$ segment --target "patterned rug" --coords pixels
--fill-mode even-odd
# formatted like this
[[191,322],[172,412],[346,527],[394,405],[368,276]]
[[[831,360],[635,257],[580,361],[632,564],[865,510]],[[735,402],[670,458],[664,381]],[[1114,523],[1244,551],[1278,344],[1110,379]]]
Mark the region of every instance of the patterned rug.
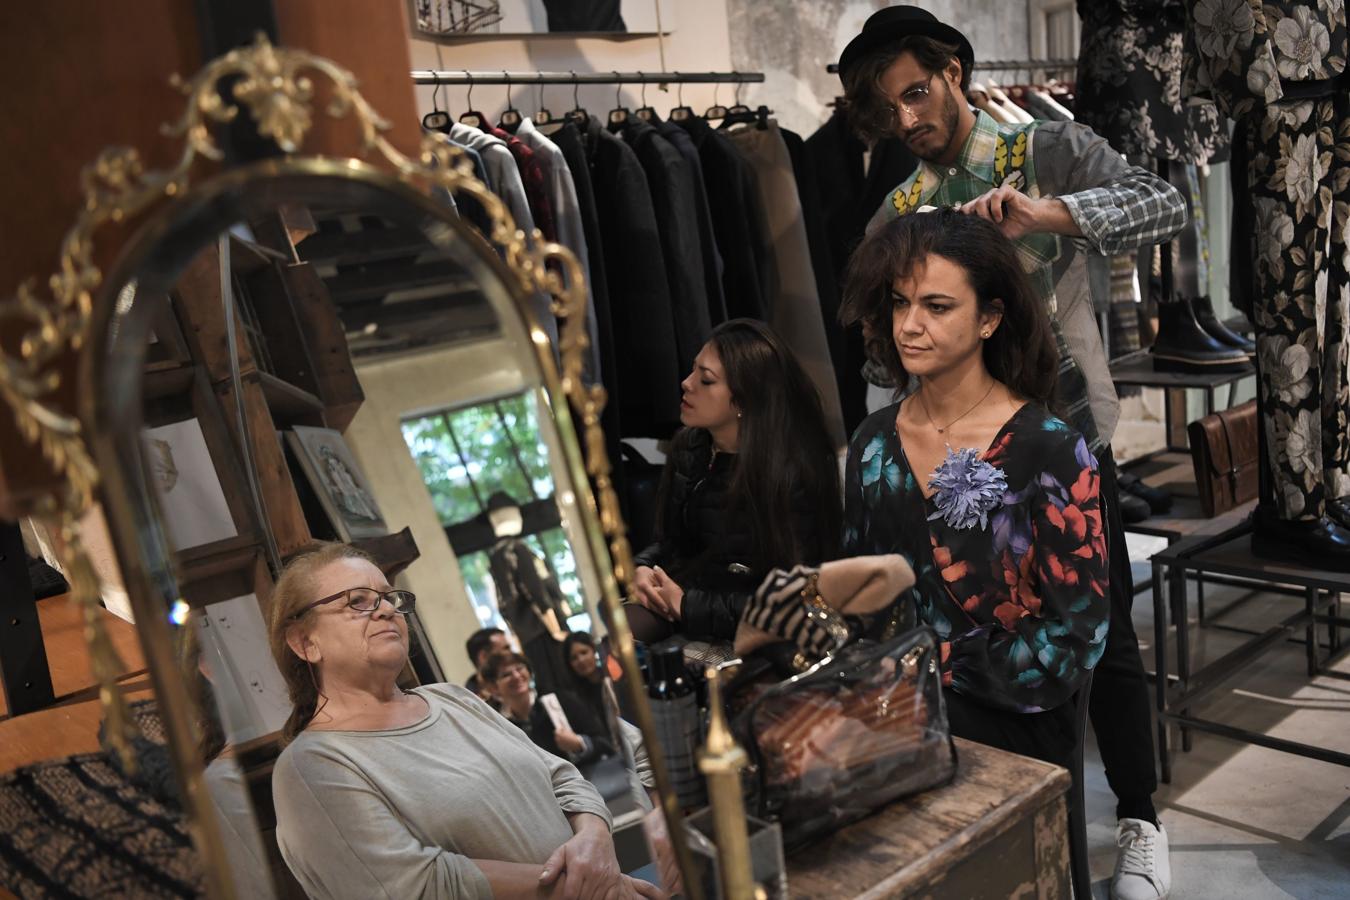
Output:
[[[203,876],[181,812],[155,798],[144,786],[127,781],[101,752],[30,765],[0,777],[0,885],[23,898],[161,898],[198,897],[204,893]],[[133,710],[141,726],[155,730],[153,707]]]

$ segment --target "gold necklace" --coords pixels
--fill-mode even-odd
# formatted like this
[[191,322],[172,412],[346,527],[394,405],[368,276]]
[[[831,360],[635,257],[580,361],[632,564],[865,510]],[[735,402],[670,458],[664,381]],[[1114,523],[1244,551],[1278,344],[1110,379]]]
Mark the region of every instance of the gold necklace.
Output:
[[939,434],[945,434],[948,429],[966,416],[985,401],[992,392],[998,382],[994,381],[984,395],[973,405],[963,413],[943,426],[938,426],[932,417],[924,398],[922,389],[918,392],[920,402],[929,421]]

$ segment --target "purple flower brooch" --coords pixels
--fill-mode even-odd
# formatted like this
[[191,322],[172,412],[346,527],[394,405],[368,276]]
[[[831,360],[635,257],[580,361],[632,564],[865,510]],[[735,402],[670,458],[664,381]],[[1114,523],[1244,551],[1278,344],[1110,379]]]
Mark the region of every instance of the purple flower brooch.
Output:
[[955,530],[967,530],[978,524],[982,530],[987,528],[989,513],[1001,505],[1007,486],[1006,474],[1002,470],[981,459],[979,451],[974,448],[954,450],[949,447],[947,455],[935,471],[927,486],[935,492],[933,499],[938,511],[927,517],[929,521],[941,518]]

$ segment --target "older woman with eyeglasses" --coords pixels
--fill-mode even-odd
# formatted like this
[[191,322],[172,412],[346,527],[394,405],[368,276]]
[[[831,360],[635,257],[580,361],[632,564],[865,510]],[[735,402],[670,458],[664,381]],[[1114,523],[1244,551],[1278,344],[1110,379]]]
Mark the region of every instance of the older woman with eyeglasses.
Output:
[[274,587],[271,650],[289,688],[294,709],[282,733],[286,746],[275,765],[273,783],[278,843],[285,861],[311,898],[658,897],[658,889],[620,874],[609,830],[611,817],[601,797],[570,763],[545,752],[468,690],[447,683],[403,691],[396,683],[409,655],[406,616],[416,603],[413,593],[393,589],[368,555],[346,544],[317,544],[292,559]]

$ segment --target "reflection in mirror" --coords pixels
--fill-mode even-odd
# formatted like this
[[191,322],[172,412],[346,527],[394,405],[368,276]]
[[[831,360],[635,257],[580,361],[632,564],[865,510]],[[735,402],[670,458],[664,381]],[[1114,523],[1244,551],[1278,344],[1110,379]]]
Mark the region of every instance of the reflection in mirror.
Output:
[[540,330],[525,322],[493,252],[450,216],[430,213],[430,201],[352,200],[341,191],[268,187],[234,197],[239,219],[188,254],[126,285],[121,302],[146,322],[139,462],[172,556],[177,589],[171,611],[202,742],[198,748],[239,896],[439,896],[456,896],[537,883],[543,863],[563,843],[592,841],[612,821],[613,854],[621,871],[675,888],[679,876],[664,840],[652,849],[654,781],[640,730],[622,719],[612,678],[623,676],[600,609],[605,561],[594,558],[579,495],[558,423],[560,397],[539,366]]

